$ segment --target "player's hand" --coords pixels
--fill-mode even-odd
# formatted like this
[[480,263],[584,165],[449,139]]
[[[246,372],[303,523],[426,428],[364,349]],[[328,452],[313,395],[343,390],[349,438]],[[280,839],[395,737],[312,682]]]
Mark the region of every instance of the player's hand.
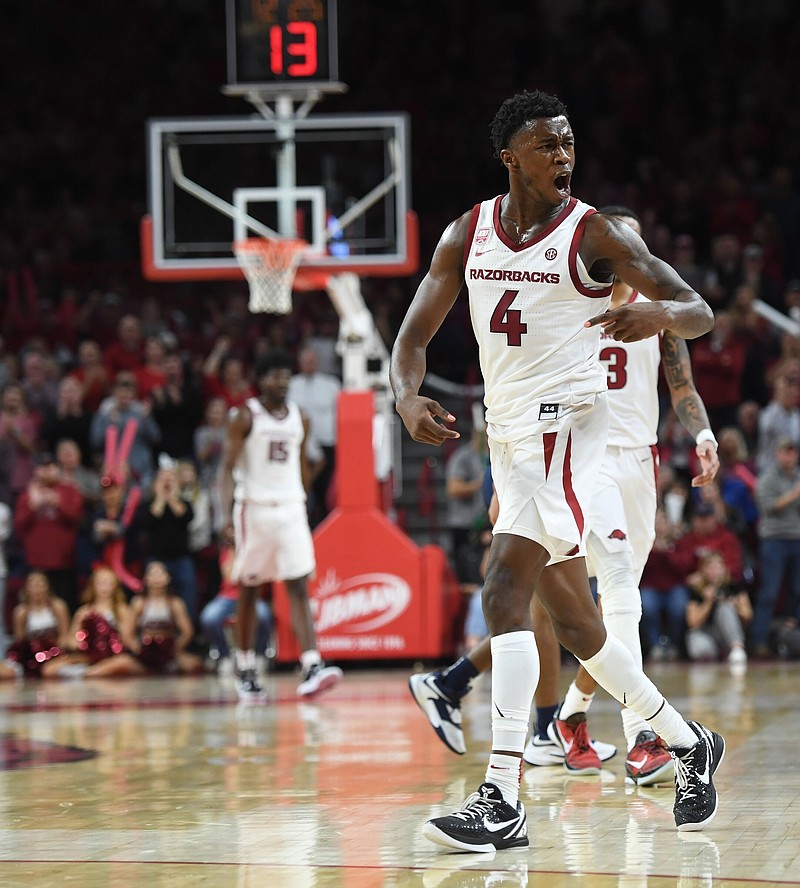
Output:
[[698,487],[705,486],[713,482],[719,469],[719,461],[716,442],[711,441],[706,441],[696,446],[696,452],[700,462],[701,473],[692,478],[691,483],[692,487]]
[[604,334],[618,341],[631,342],[642,340],[658,334],[665,328],[667,319],[664,307],[660,302],[643,302],[621,306],[594,317],[585,322],[585,327],[602,326]]
[[439,446],[448,438],[460,438],[460,433],[441,424],[443,422],[455,422],[455,417],[446,410],[437,401],[418,395],[411,395],[397,402],[396,408],[413,440],[423,443]]

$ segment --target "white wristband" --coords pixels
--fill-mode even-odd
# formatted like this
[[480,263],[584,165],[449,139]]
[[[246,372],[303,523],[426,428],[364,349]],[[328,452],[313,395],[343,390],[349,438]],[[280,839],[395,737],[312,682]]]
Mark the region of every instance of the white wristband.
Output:
[[717,446],[717,441],[712,430],[709,428],[705,428],[698,433],[695,440],[697,445],[699,445],[707,441],[713,442]]

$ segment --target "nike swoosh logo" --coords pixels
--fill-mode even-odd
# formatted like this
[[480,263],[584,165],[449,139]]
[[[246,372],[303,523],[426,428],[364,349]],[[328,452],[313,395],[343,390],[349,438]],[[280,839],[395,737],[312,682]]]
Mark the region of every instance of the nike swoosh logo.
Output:
[[484,825],[487,830],[491,832],[496,832],[514,825],[517,823],[517,818],[504,822],[496,824],[491,823],[484,819]]
[[710,783],[709,762],[707,757],[705,769],[702,773],[698,771],[697,775],[699,780],[708,786]]
[[646,755],[641,761],[626,760],[626,763],[632,767],[643,768],[650,756]]

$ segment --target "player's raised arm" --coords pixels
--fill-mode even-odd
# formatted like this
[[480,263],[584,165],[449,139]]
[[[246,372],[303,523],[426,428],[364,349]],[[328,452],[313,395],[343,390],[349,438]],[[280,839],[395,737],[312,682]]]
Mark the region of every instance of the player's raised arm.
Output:
[[586,326],[601,325],[606,333],[619,341],[636,341],[656,334],[663,330],[669,330],[685,339],[696,338],[711,330],[714,324],[713,312],[701,296],[692,289],[670,265],[651,254],[641,237],[620,219],[598,213],[588,218],[580,249],[580,257],[595,279],[612,274],[650,299],[652,304],[643,303],[624,305],[588,320]]
[[396,401],[396,408],[413,439],[423,443],[439,445],[447,438],[458,438],[459,434],[438,422],[453,422],[456,418],[436,401],[418,395],[426,372],[426,348],[453,305],[464,283],[463,260],[470,213],[466,213],[447,227],[437,245],[429,270],[419,286],[402,324],[392,351],[390,370],[390,380]]

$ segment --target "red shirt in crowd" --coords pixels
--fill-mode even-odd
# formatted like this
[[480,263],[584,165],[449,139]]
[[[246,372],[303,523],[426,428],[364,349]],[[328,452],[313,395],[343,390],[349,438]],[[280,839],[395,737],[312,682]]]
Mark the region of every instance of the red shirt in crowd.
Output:
[[51,502],[49,496],[46,502],[36,503],[36,481],[18,496],[14,514],[14,530],[22,545],[28,567],[32,569],[49,570],[73,569],[75,565],[77,538],[83,511],[83,497],[75,486],[58,482],[47,490],[54,495]]

